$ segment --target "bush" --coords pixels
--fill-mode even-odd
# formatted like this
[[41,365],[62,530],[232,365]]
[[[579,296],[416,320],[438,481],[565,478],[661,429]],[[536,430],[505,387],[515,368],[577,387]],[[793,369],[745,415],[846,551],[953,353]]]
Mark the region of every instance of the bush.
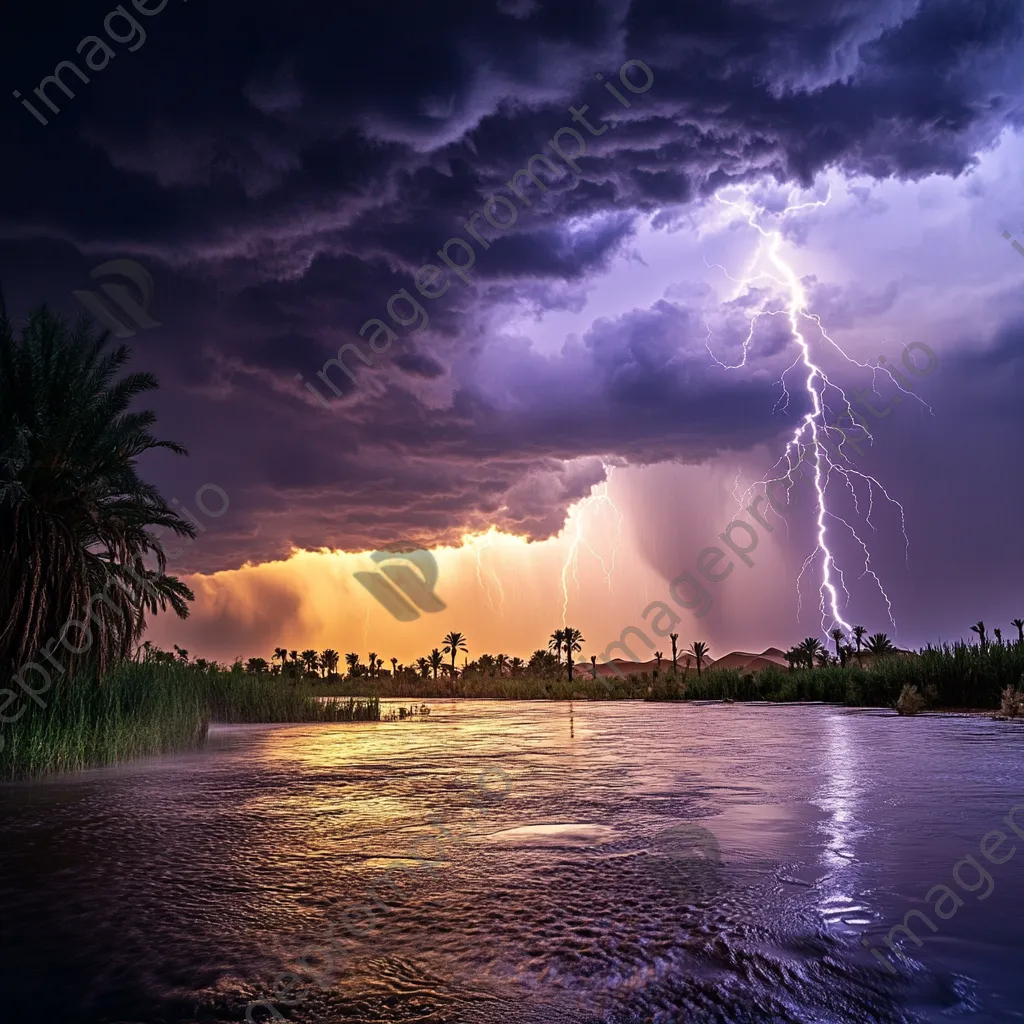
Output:
[[1001,696],[999,713],[1001,717],[1010,718],[1015,718],[1020,716],[1024,711],[1024,692],[1018,692],[1013,685],[1006,687]]
[[925,706],[924,698],[916,686],[904,685],[896,702],[895,708],[899,715],[914,715],[919,713]]

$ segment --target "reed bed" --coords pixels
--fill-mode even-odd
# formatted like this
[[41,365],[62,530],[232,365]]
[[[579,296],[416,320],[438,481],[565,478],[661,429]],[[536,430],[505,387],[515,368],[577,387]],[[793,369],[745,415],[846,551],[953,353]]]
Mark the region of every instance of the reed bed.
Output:
[[[95,679],[82,677],[45,696],[48,706],[41,708],[26,698],[22,705],[26,709],[17,722],[0,724],[0,780],[35,777],[128,761],[137,758],[193,749],[203,744],[210,722],[237,723],[326,722],[379,721],[381,708],[377,699],[322,700],[309,686],[284,684],[278,679],[244,676],[227,673],[203,673],[184,665],[123,663],[108,671],[99,687]],[[6,708],[9,716],[17,714],[16,705]]]

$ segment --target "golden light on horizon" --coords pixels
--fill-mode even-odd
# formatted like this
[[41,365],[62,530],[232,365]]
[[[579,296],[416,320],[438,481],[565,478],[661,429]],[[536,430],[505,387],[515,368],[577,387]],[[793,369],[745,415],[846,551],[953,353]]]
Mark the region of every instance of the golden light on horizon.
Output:
[[[191,618],[184,623],[166,614],[156,618],[147,636],[162,647],[176,642],[198,655],[229,661],[238,655],[269,657],[275,647],[356,650],[365,655],[370,650],[406,663],[429,652],[451,628],[467,634],[471,658],[486,650],[526,658],[567,620],[592,631],[594,644],[610,629],[621,630],[620,617],[637,615],[657,577],[635,554],[623,561],[623,518],[610,498],[606,481],[571,506],[558,535],[537,542],[496,528],[464,533],[458,545],[440,545],[429,550],[437,569],[436,595],[445,608],[399,622],[356,577],[379,573],[383,552],[293,549],[287,558],[187,578],[197,597]],[[594,654],[609,641],[602,639]]]

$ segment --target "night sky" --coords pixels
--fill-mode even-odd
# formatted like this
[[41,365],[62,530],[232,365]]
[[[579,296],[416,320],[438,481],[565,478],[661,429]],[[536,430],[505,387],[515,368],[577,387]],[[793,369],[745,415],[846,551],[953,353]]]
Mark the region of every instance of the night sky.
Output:
[[[206,531],[169,562],[198,592],[190,622],[157,619],[153,638],[221,659],[315,645],[414,658],[455,628],[468,633],[471,650],[527,655],[567,618],[596,654],[667,590],[734,517],[736,494],[768,475],[810,402],[799,367],[779,381],[798,355],[778,281],[747,274],[761,238],[733,202],[761,206],[831,342],[805,320],[806,334],[829,378],[875,403],[874,444],[854,461],[903,505],[903,513],[877,493],[870,516],[837,486],[830,540],[845,571],[844,618],[887,632],[903,647],[962,636],[979,617],[992,627],[1024,615],[1021,454],[1024,449],[1024,259],[1003,233],[1024,241],[1024,6],[1015,0],[733,0],[554,3],[543,0],[250,4],[203,0],[138,0],[143,9],[77,0],[5,11],[6,47],[0,280],[15,319],[44,300],[70,316],[82,310],[71,291],[101,288],[88,272],[108,259],[135,259],[153,276],[152,326],[130,336],[134,366],[156,372],[159,433],[189,446],[189,459],[155,453],[144,473],[198,516]],[[807,507],[761,531],[757,553],[713,588],[714,608],[700,619],[676,607],[684,640],[709,639],[713,653],[787,645],[822,630],[815,579],[796,580],[815,543]],[[446,610],[400,625],[351,578],[371,550],[434,548]],[[901,369],[913,397],[858,365],[884,356]],[[230,498],[221,517],[197,513],[195,491],[209,483]],[[914,377],[900,361],[912,343],[935,352],[934,372]],[[32,91],[62,61],[74,61],[89,83],[66,67],[43,101]],[[355,381],[326,365],[345,345]],[[517,174],[535,153],[539,184]],[[784,206],[828,200],[782,218]],[[870,548],[869,573],[851,526]]]

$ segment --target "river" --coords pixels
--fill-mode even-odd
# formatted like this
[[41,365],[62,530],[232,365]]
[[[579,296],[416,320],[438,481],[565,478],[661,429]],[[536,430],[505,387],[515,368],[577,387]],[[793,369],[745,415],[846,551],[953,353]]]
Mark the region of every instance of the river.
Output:
[[[430,700],[428,717],[378,724],[214,727],[204,750],[39,782],[0,786],[0,958],[5,1020],[95,1022],[242,1021],[248,1009],[252,1020],[515,1024],[642,1022],[1010,1021],[1024,1019],[1024,973],[1017,967],[1024,938],[1024,843],[1001,821],[1024,797],[1024,733],[1019,725],[973,716],[897,717],[889,713],[816,706],[602,703],[568,704]],[[910,922],[924,945],[905,941],[889,969],[869,952],[913,909],[928,911],[937,931]],[[943,921],[923,899],[936,884],[949,885],[961,904]],[[995,859],[1020,850],[999,866],[981,859],[982,838],[997,828],[1009,834]],[[990,872],[991,888],[964,866],[955,885],[953,868],[968,852]]]

